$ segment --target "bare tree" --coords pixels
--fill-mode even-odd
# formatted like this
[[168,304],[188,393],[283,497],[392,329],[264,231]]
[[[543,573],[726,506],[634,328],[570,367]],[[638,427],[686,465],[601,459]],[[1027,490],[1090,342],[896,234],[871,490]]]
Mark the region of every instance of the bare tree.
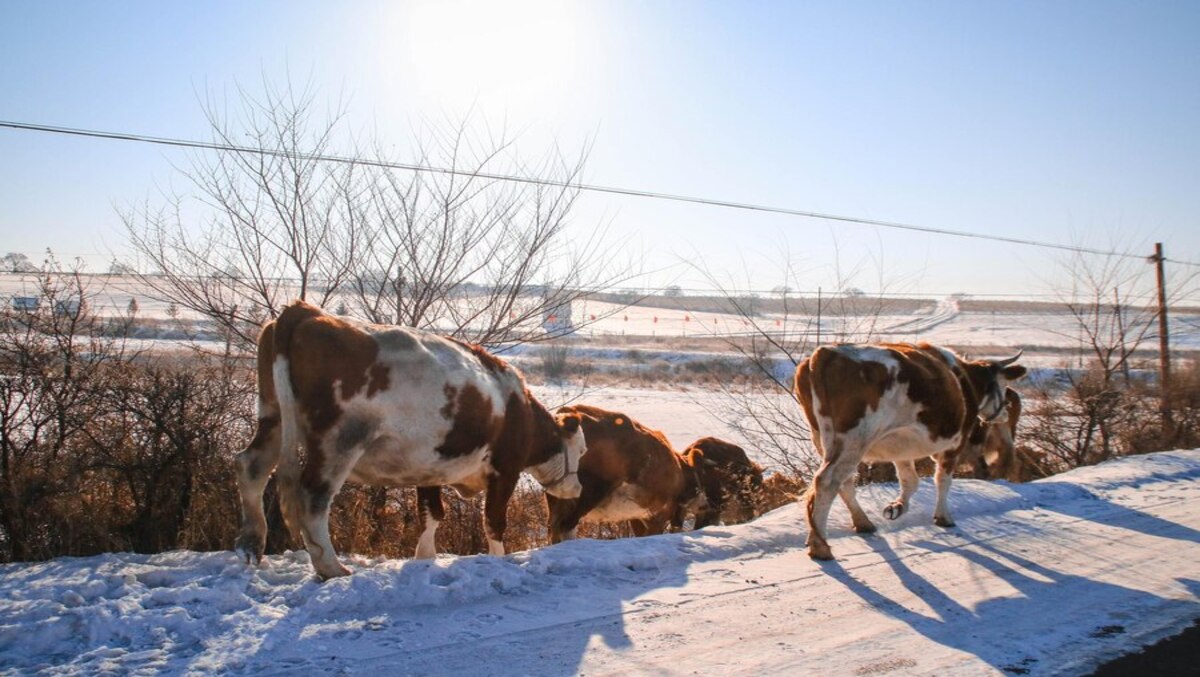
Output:
[[[204,105],[215,141],[229,149],[196,156],[184,174],[196,190],[196,198],[207,217],[198,233],[185,213],[195,206],[175,195],[165,207],[132,209],[123,215],[133,247],[156,272],[139,276],[155,297],[208,317],[233,344],[251,347],[259,324],[296,296],[322,306],[349,304],[349,311],[373,322],[407,324],[490,344],[530,341],[546,336],[539,326],[545,312],[624,278],[632,266],[617,267],[600,228],[572,240],[567,229],[585,153],[572,162],[556,151],[531,167],[519,161],[509,138],[471,135],[469,120],[453,127],[417,131],[417,162],[405,161],[429,171],[390,167],[379,143],[371,161],[328,162],[322,159],[343,136],[344,119],[340,112],[318,117],[315,92],[267,88],[258,98],[241,91],[240,114],[231,120],[211,100]],[[517,181],[499,179],[500,175],[533,178]]]
[[[153,273],[138,276],[155,297],[206,316],[240,345],[252,345],[260,322],[296,296],[323,305],[360,269],[362,229],[358,204],[360,168],[353,163],[325,163],[317,157],[330,151],[343,121],[340,110],[320,117],[314,90],[277,89],[266,83],[263,94],[256,97],[240,89],[239,112],[231,117],[211,98],[202,104],[215,142],[229,149],[195,154],[183,174],[195,190],[194,202],[177,195],[168,197],[166,206],[133,208],[122,214],[131,244]],[[198,225],[194,213],[202,215]]]
[[[478,138],[470,132],[468,122],[420,132],[418,164],[448,171],[418,172],[384,169],[374,172],[365,186],[364,221],[368,222],[364,269],[350,284],[357,308],[370,320],[427,328],[480,343],[516,343],[552,337],[540,328],[544,317],[586,295],[622,280],[632,267],[612,265],[613,253],[603,239],[603,230],[592,229],[588,236],[572,241],[567,233],[568,219],[579,193],[576,186],[585,156],[572,161],[555,152],[529,168],[513,157],[511,140],[503,136]],[[500,175],[537,177],[537,181],[517,182],[492,178]]]
[[[876,296],[858,291],[828,295],[797,292],[811,272],[802,271],[785,246],[779,263],[780,283],[772,288],[772,299],[738,291],[710,271],[698,268],[722,295],[747,330],[740,333],[714,332],[729,348],[741,355],[757,377],[741,384],[722,384],[721,405],[714,415],[739,432],[769,464],[791,476],[807,481],[819,466],[806,421],[792,391],[795,368],[821,343],[840,341],[868,341],[879,338],[881,316],[889,306],[883,290]],[[852,290],[851,283],[868,268],[863,263],[846,270],[835,260],[831,288]],[[887,288],[884,280],[879,277],[880,290]],[[910,311],[917,304],[905,304]]]
[[[1061,382],[1044,384],[1031,412],[1029,438],[1035,447],[1061,469],[1098,463],[1131,450],[1117,447],[1124,428],[1144,426],[1144,389],[1136,387],[1133,370],[1137,353],[1157,338],[1157,311],[1154,270],[1141,259],[1124,256],[1105,256],[1078,252],[1063,260],[1059,267],[1070,286],[1056,285],[1060,299],[1072,318],[1071,329],[1062,334],[1079,343],[1079,363],[1063,368]],[[1196,274],[1179,271],[1184,276],[1174,280],[1168,295],[1168,304],[1177,302],[1195,290]]]

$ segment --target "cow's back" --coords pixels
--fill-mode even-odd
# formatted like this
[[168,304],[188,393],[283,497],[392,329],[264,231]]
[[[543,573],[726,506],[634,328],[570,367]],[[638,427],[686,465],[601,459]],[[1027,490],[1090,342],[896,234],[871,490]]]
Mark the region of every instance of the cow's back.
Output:
[[[874,345],[841,344],[820,347],[798,368],[795,379],[795,393],[803,408],[819,447],[833,443],[835,437],[853,433],[868,447],[887,435],[899,435],[916,442],[960,439],[966,411],[961,385],[952,365],[953,355],[929,345],[888,344]],[[913,449],[914,456],[928,455],[929,451]],[[905,443],[897,437],[898,447]]]
[[[485,362],[472,346],[412,328],[366,324],[322,313],[309,305],[293,304],[281,314],[274,329],[276,352],[287,359],[291,387],[304,426],[302,434],[318,436],[336,428],[336,435],[319,446],[326,454],[347,452],[351,447],[366,449],[352,471],[351,479],[372,484],[424,485],[451,484],[473,491],[482,488],[492,448],[505,430],[506,409],[511,405],[525,412],[524,386],[519,374],[494,357]],[[531,423],[520,418],[517,433],[527,439]],[[517,473],[527,459],[513,459]],[[322,458],[306,458],[307,465],[321,464]],[[525,450],[527,443],[508,446]]]

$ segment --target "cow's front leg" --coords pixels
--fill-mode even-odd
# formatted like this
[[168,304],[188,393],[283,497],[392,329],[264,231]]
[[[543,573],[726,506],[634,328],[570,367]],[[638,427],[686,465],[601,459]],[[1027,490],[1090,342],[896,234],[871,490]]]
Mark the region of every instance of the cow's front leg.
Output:
[[517,473],[511,475],[497,474],[488,477],[485,508],[485,530],[488,540],[489,554],[495,556],[501,556],[505,554],[503,539],[507,523],[507,509],[509,501],[519,478]]
[[565,509],[559,527],[565,541],[573,539],[578,525],[582,518],[607,498],[616,489],[615,485],[581,468],[578,475],[581,486],[581,493],[578,499],[567,502],[568,509]]
[[546,492],[545,497],[547,505],[549,522],[549,536],[551,544],[555,544],[565,540],[571,540],[575,538],[575,528],[565,532],[563,525],[566,516],[573,511],[577,499],[561,499]]
[[895,520],[907,512],[911,498],[918,488],[919,480],[915,467],[914,461],[910,460],[894,462],[901,490],[900,497],[883,509],[883,515],[890,520]]
[[431,487],[419,487],[417,491],[418,513],[424,525],[424,528],[419,539],[414,556],[417,559],[433,559],[436,555],[436,544],[435,537],[438,526],[445,516],[442,494],[440,485]]
[[956,525],[951,515],[948,504],[948,496],[952,480],[954,465],[957,461],[956,454],[946,453],[938,460],[934,478],[937,492],[937,497],[934,515],[934,523],[939,526],[948,528]]
[[263,560],[267,531],[263,502],[264,489],[281,456],[280,417],[276,412],[259,418],[255,437],[244,451],[236,456],[238,488],[241,502],[242,522],[241,531],[235,542],[235,549],[239,556],[249,564],[256,564]]

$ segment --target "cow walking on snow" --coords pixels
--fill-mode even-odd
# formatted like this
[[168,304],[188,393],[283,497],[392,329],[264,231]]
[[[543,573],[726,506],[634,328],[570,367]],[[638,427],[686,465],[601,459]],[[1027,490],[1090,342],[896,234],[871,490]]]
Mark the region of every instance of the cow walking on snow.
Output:
[[833,558],[826,534],[826,521],[835,495],[840,495],[850,512],[857,533],[874,533],[875,527],[856,500],[853,476],[861,461],[893,461],[902,488],[899,498],[884,508],[884,517],[895,520],[908,509],[909,502],[919,483],[913,461],[924,456],[932,456],[937,464],[935,475],[937,494],[934,523],[947,528],[954,525],[947,503],[952,474],[959,453],[981,426],[1004,413],[1006,383],[1021,378],[1027,371],[1015,363],[1021,353],[1005,360],[967,360],[948,350],[924,344],[842,345],[819,347],[796,371],[794,391],[810,425],[813,442],[824,459],[806,496],[809,555],[815,559],[828,560]]
[[551,496],[579,497],[578,466],[586,445],[577,415],[553,416],[530,394],[519,371],[479,347],[410,328],[364,324],[330,315],[300,300],[284,308],[276,320],[265,323],[258,342],[258,426],[255,438],[237,460],[243,522],[236,548],[250,563],[262,558],[266,533],[262,499],[267,478],[278,465],[281,508],[290,530],[302,537],[317,573],[324,578],[349,574],[332,546],[328,525],[331,502],[345,481],[384,486],[416,486],[425,527],[415,554],[421,559],[435,556],[434,534],[443,514],[439,486],[450,485],[465,495],[486,491],[485,526],[491,554],[502,554],[507,505],[523,469],[533,475]]

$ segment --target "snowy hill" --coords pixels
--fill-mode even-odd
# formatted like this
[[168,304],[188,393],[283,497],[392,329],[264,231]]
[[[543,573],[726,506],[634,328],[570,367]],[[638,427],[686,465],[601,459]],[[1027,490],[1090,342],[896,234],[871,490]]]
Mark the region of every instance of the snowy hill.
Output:
[[[283,673],[325,671],[501,674],[803,672],[835,674],[1075,674],[1188,626],[1200,611],[1200,449],[1126,458],[1026,485],[959,480],[950,496],[959,526],[947,531],[930,525],[933,488],[924,480],[911,512],[868,539],[853,535],[841,504],[830,519],[837,562],[818,565],[805,555],[802,512],[792,504],[750,524],[642,539],[572,542],[500,558],[444,556],[431,563],[348,558],[355,575],[322,584],[315,581],[305,552],[274,557],[261,569],[246,568],[230,553],[118,554],[0,567],[0,670],[15,672],[185,672]],[[861,492],[864,507],[876,513],[897,488],[878,484]]]

